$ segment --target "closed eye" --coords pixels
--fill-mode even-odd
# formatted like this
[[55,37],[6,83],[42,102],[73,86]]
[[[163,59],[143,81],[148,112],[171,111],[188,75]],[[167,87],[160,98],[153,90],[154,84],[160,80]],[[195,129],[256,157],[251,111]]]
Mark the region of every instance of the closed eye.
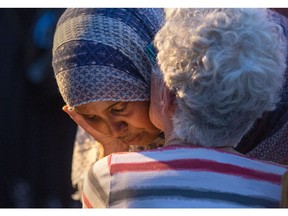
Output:
[[127,105],[127,102],[121,102],[119,103],[118,103],[110,109],[110,112],[113,113],[117,114],[120,113],[124,113],[126,109]]
[[95,121],[99,120],[99,117],[95,115],[83,115],[84,119],[90,121]]

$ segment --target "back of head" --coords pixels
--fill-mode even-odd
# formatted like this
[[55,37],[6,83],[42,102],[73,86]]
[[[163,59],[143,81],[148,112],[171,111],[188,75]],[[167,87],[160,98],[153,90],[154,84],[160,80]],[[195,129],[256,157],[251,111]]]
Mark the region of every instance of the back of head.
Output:
[[162,23],[163,13],[162,9],[149,9],[143,8],[137,9],[127,8],[129,9],[111,8],[107,9],[103,8],[87,8],[75,9],[66,9],[58,22],[55,33],[53,47],[53,67],[61,95],[68,106],[73,107],[90,102],[101,101],[144,101],[149,100],[149,95],[151,63],[147,54],[146,49],[153,39],[155,34]]
[[245,133],[249,130],[255,120],[261,116],[263,112],[275,109],[275,105],[279,100],[279,93],[282,87],[284,79],[283,75],[286,67],[286,44],[281,27],[271,17],[268,10],[262,9],[194,9],[166,9],[166,22],[155,38],[155,44],[158,51],[158,59],[166,84],[176,95],[177,110],[174,116],[174,128],[177,135],[191,143],[207,147],[226,146],[236,146]]

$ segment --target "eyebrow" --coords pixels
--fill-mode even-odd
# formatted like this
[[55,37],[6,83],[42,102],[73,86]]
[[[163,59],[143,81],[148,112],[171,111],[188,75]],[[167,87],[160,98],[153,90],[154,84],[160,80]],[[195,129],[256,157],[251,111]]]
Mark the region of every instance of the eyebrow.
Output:
[[[109,106],[105,109],[105,111],[108,110],[114,106],[120,103],[122,101],[118,101],[114,103]],[[75,112],[80,115],[84,116],[88,116],[90,114],[85,114],[79,113],[75,108]]]
[[116,102],[111,105],[107,108],[104,110],[108,110],[114,106],[120,103],[122,101],[117,101],[119,102]]

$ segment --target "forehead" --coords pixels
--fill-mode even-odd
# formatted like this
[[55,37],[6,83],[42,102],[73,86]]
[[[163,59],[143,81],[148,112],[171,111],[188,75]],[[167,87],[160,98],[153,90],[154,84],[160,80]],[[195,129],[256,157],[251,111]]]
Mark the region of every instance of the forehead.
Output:
[[119,103],[120,102],[112,101],[98,101],[96,102],[92,102],[80,105],[75,107],[75,110],[80,113],[84,113],[95,112],[95,110],[100,111],[106,110],[110,108]]

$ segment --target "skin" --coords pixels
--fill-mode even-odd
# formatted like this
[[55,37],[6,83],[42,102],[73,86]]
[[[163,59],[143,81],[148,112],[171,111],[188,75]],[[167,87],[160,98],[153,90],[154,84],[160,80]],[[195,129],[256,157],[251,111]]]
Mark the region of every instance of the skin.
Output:
[[[150,94],[150,100],[151,100],[150,104],[149,115],[152,122],[155,125],[163,131],[165,136],[165,145],[176,144],[181,145],[187,145],[187,141],[183,140],[176,135],[173,128],[173,123],[172,119],[176,109],[176,105],[175,96],[165,85],[162,81],[153,74],[152,74]],[[223,146],[221,147],[216,147],[216,149],[236,154],[241,154],[236,151],[230,146]],[[190,142],[189,146],[197,146],[191,143]]]
[[[162,106],[160,105],[163,105],[163,82],[152,73],[151,76],[150,95],[150,101],[149,116],[152,123],[158,128],[162,130],[164,130],[164,126],[161,120],[162,118]],[[158,87],[158,91],[157,89]]]
[[175,105],[174,101],[175,97],[173,93],[169,91],[164,82],[159,78],[152,73],[151,77],[150,100],[149,116],[153,124],[162,131],[163,131],[165,136],[165,140],[168,141],[172,139],[175,139],[176,136],[173,130],[173,128],[172,117],[175,111]]
[[160,132],[160,130],[153,125],[149,118],[149,101],[124,102],[106,101],[99,102],[92,102],[75,107],[71,112],[66,105],[63,109],[73,120],[102,144],[104,148],[105,156],[113,152],[128,151],[130,145],[138,145],[143,146],[147,145],[157,138]]

